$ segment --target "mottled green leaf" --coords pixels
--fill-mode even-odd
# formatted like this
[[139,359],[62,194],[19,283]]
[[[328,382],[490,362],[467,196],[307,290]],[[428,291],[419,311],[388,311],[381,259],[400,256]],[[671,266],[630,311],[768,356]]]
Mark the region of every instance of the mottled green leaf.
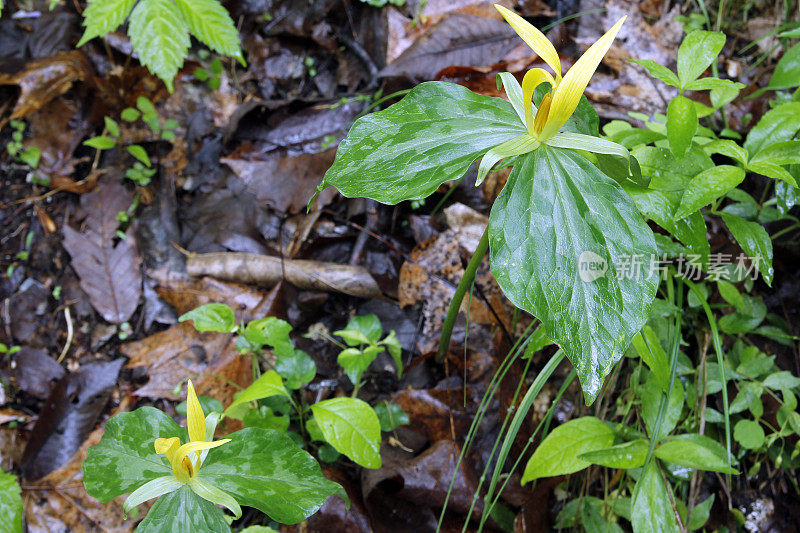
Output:
[[257,508],[275,521],[286,524],[298,523],[317,511],[327,498],[339,490],[339,485],[326,479],[322,474],[318,463],[306,452],[295,445],[291,438],[277,431],[254,428],[248,428],[227,436],[231,441],[211,451],[199,472],[199,477],[235,497],[239,504]]
[[235,329],[235,321],[234,312],[227,305],[220,303],[209,303],[203,305],[188,312],[179,317],[180,322],[188,320],[192,320],[196,329],[201,332],[205,332],[209,331],[226,333],[231,332]]
[[544,146],[520,158],[492,209],[489,226],[492,271],[506,296],[517,306],[533,314],[542,321],[547,337],[562,347],[577,370],[587,403],[592,402],[600,390],[603,380],[645,321],[658,284],[658,277],[653,274],[651,260],[657,253],[653,236],[630,198],[617,183],[602,173],[581,156],[571,151]]
[[171,0],[139,0],[131,14],[129,22],[128,33],[134,51],[138,54],[140,62],[165,83],[169,91],[173,91],[173,80],[187,55],[190,43],[189,33],[185,23],[175,3]]
[[536,449],[525,467],[521,482],[523,484],[535,479],[573,473],[583,469],[590,465],[589,461],[579,458],[584,453],[607,448],[614,442],[614,430],[597,418],[588,416],[569,421],[555,428],[547,436]]
[[379,450],[381,438],[381,430],[378,418],[374,411],[366,402],[353,398],[340,397],[322,401],[311,406],[314,417],[326,441],[338,451],[357,463],[368,468],[380,468],[381,462]]
[[182,436],[185,432],[169,417],[161,411],[151,407],[143,407],[131,412],[118,414],[106,422],[104,435],[98,444],[89,448],[83,466],[83,477],[87,492],[102,502],[106,502],[120,495],[130,493],[145,483],[159,477],[172,475],[172,470],[165,457],[156,453],[154,447],[155,439]]
[[394,204],[404,200],[421,199],[427,197],[444,182],[461,177],[473,162],[491,148],[527,132],[511,105],[503,99],[478,95],[459,85],[443,82],[425,82],[417,86],[399,102],[382,111],[364,116],[354,123],[347,137],[339,146],[334,164],[327,172],[318,190],[334,185],[345,197],[368,197],[387,204]]
[[160,497],[151,508],[144,519],[137,528],[136,533],[196,533],[203,532],[228,533],[230,529],[223,512],[213,504],[195,494],[187,485],[180,489]]

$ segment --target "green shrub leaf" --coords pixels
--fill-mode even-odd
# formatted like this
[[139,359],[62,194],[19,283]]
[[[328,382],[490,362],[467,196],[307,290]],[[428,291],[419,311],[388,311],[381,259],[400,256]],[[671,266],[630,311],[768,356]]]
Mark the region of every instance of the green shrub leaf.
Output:
[[218,53],[236,58],[243,62],[239,41],[239,34],[230,16],[219,0],[176,0],[177,7],[192,34]]
[[655,450],[655,456],[665,461],[695,469],[734,474],[739,474],[737,470],[729,466],[729,462],[726,458],[725,448],[718,442],[708,437],[697,434],[686,434],[673,437],[660,444]]
[[0,470],[0,531],[7,533],[22,533],[22,523],[23,503],[21,497],[21,490],[16,477],[12,474]]
[[581,454],[579,458],[588,462],[612,468],[630,469],[643,466],[646,460],[649,446],[649,442],[645,439],[638,439],[633,441]]
[[117,29],[125,20],[130,13],[136,1],[137,0],[89,0],[87,7],[83,12],[85,30],[83,35],[76,46],[79,47],[95,37],[101,37]]
[[189,32],[179,10],[172,0],[139,0],[130,17],[128,32],[133,48],[139,56],[140,62],[165,83],[171,93],[173,89],[173,80],[187,55],[190,43]]
[[188,320],[192,320],[196,329],[201,332],[213,331],[227,333],[232,332],[235,328],[235,320],[234,313],[229,306],[221,303],[209,303],[201,306],[186,313],[179,317],[180,322]]
[[778,106],[765,113],[756,125],[748,133],[744,146],[749,154],[756,154],[766,147],[772,144],[791,140],[800,128],[800,102],[790,102]]
[[677,158],[682,158],[691,144],[698,127],[698,119],[694,103],[683,95],[679,95],[671,100],[667,110],[667,135],[671,150]]
[[685,217],[714,201],[742,182],[745,176],[745,171],[739,167],[728,165],[720,165],[708,169],[695,176],[688,185],[681,198],[680,205],[674,217],[678,219]]
[[368,468],[381,468],[381,459],[379,451],[381,437],[381,430],[378,418],[374,411],[366,402],[353,398],[333,398],[315,404],[311,406],[314,417],[326,441],[338,451],[357,463]]
[[632,60],[633,63],[636,63],[646,68],[652,77],[659,79],[669,85],[676,87],[680,87],[680,82],[674,72],[668,68],[657,63],[651,60]]
[[747,449],[758,449],[765,443],[765,432],[758,422],[750,420],[744,419],[737,422],[734,428],[734,439],[743,447]]
[[614,433],[612,429],[596,417],[588,416],[572,420],[555,428],[542,442],[536,449],[527,464],[521,482],[523,484],[535,479],[573,473],[585,468],[592,463],[578,457],[586,453],[607,448],[613,443]]
[[677,71],[681,87],[685,87],[700,76],[716,59],[723,47],[726,39],[724,33],[696,30],[686,36],[678,50]]
[[284,386],[280,375],[275,370],[268,370],[248,387],[238,395],[225,411],[226,415],[234,410],[238,406],[245,403],[273,396],[283,396],[288,398],[289,394]]
[[771,90],[776,90],[797,87],[800,83],[800,43],[793,46],[782,55],[774,71],[767,88]]
[[[489,226],[492,271],[504,293],[516,306],[533,314],[542,321],[547,337],[562,347],[577,370],[587,403],[591,403],[599,392],[604,379],[646,320],[659,281],[652,271],[651,258],[657,254],[653,235],[629,197],[615,181],[603,174],[583,157],[571,151],[544,146],[531,153],[522,156],[511,172],[506,185],[492,208]],[[608,269],[604,272],[578,271],[592,265]],[[623,271],[625,260],[636,261],[636,267]]]
[[773,264],[773,253],[772,240],[762,225],[756,222],[747,221],[736,215],[721,212],[721,217],[744,252],[757,263],[758,269],[767,284],[771,285],[774,274]]
[[657,461],[651,461],[634,487],[631,520],[633,530],[637,533],[652,533],[675,532],[680,531],[671,502],[674,498],[670,498],[669,489],[665,484],[658,466]]
[[395,403],[384,400],[376,405],[374,409],[378,418],[382,431],[387,432],[392,431],[402,425],[408,425],[410,422],[408,416],[402,408]]

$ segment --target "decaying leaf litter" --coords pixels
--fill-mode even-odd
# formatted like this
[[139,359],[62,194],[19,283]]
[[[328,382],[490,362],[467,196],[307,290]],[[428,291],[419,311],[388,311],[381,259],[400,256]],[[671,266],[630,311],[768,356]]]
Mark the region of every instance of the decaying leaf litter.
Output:
[[[364,472],[351,463],[325,465],[325,475],[343,484],[353,503],[349,511],[332,497],[306,525],[314,531],[426,531],[435,529],[466,433],[491,375],[530,319],[517,317],[484,264],[459,316],[449,353],[441,363],[433,358],[450,297],[485,227],[487,209],[504,184],[508,171],[494,172],[480,188],[474,188],[474,170],[458,184],[446,184],[423,205],[382,206],[371,201],[342,199],[329,188],[308,212],[305,208],[354,118],[372,110],[379,97],[430,79],[458,82],[481,94],[500,95],[493,78],[501,69],[519,73],[537,63],[489,3],[432,1],[376,9],[359,1],[251,2],[231,5],[249,65],[245,68],[226,62],[215,91],[193,74],[209,62],[195,51],[179,74],[172,94],[130,56],[130,44],[122,33],[74,51],[80,20],[71,4],[21,16],[0,18],[0,140],[4,141],[9,120],[26,120],[25,144],[41,149],[41,162],[35,172],[4,157],[0,220],[3,261],[1,342],[23,348],[2,360],[3,396],[0,429],[3,468],[22,474],[26,521],[30,531],[133,530],[137,520],[123,521],[121,503],[101,504],[84,493],[79,463],[109,415],[154,404],[177,418],[178,385],[192,377],[199,393],[229,404],[237,390],[252,382],[251,362],[238,354],[229,334],[199,332],[176,318],[203,303],[227,302],[242,321],[272,315],[289,321],[297,332],[341,329],[354,314],[374,313],[398,336],[407,370],[401,379],[379,358],[370,368],[363,396],[371,400],[391,399],[408,414],[410,423],[395,430],[382,448],[384,468]],[[668,63],[681,39],[681,5],[664,2],[534,2],[521,6],[525,17],[552,22],[579,11],[587,14],[554,27],[548,34],[575,54],[561,59],[568,63],[623,12],[630,17],[603,70],[586,92],[605,119],[626,118],[628,109],[650,115],[664,110],[671,89],[656,85],[629,57]],[[136,107],[142,97],[152,102],[161,118],[175,120],[174,139],[164,139],[140,122],[121,122],[120,139],[145,145],[158,170],[149,186],[135,186],[123,177],[129,157],[119,147],[101,154],[80,143],[107,128],[103,118]],[[499,429],[498,415],[512,407],[509,392],[522,376],[523,364],[513,367],[456,476],[443,529],[457,531],[468,517],[470,501]],[[559,502],[554,484],[540,483],[533,492],[512,481],[502,496],[503,505],[520,511],[513,523],[515,531],[540,531]],[[329,342],[299,337],[295,341],[314,358],[321,376],[308,393],[319,399],[351,392]],[[764,294],[775,312],[795,319],[798,281],[791,277]],[[786,525],[780,511],[797,503],[782,490],[787,481],[779,478],[770,483],[772,513],[763,517],[762,527]],[[561,423],[587,413],[574,384],[557,406],[555,418]],[[766,111],[764,100],[754,98],[730,115],[731,128],[743,127]],[[547,388],[520,434],[531,434],[556,392]],[[740,31],[742,41],[770,31],[769,12]],[[724,58],[729,73],[748,71],[747,59],[730,48]],[[791,247],[776,257],[776,269],[797,259]],[[261,516],[250,511],[236,525],[260,524]],[[715,232],[719,247],[731,246],[723,232]],[[761,70],[752,68],[748,82],[758,83]],[[565,364],[554,383],[557,387],[569,371]]]

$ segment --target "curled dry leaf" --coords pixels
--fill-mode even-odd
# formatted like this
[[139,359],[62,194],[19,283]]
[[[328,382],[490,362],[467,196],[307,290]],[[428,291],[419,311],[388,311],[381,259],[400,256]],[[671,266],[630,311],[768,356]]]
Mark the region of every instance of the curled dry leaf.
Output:
[[378,285],[366,269],[359,266],[341,265],[316,261],[284,259],[263,255],[232,252],[194,255],[187,260],[187,270],[190,275],[197,276],[208,275],[227,280],[242,283],[249,283],[270,286],[284,280],[299,288],[338,292],[364,298],[374,298],[381,295]]

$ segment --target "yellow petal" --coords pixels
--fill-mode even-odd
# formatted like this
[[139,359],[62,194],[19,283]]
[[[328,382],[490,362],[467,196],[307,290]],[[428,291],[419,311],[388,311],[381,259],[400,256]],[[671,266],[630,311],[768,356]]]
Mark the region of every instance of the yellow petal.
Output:
[[533,115],[531,105],[532,96],[537,86],[544,82],[548,82],[555,88],[555,81],[550,73],[540,68],[532,68],[524,76],[522,85],[523,93],[523,101],[525,104],[525,123],[529,133],[533,135]]
[[547,39],[543,33],[514,12],[502,6],[496,4],[494,5],[507,22],[511,25],[514,30],[533,50],[538,55],[553,69],[556,75],[556,79],[561,80],[561,66],[558,54],[551,42]]
[[228,442],[232,439],[221,439],[221,440],[210,442],[200,442],[194,441],[181,445],[175,452],[175,462],[180,462],[185,457],[193,452],[198,452],[203,450],[215,448]]
[[180,440],[177,436],[171,438],[157,438],[155,441],[154,446],[156,453],[165,455],[171,463],[177,449],[180,447]]
[[190,379],[187,385],[187,426],[189,437],[191,441],[206,441],[206,431],[205,416]]
[[623,16],[610,30],[591,46],[569,70],[554,92],[553,100],[550,111],[548,121],[545,125],[540,137],[543,141],[557,132],[574,112],[587,85],[602,59],[610,47],[616,35],[627,16]]

